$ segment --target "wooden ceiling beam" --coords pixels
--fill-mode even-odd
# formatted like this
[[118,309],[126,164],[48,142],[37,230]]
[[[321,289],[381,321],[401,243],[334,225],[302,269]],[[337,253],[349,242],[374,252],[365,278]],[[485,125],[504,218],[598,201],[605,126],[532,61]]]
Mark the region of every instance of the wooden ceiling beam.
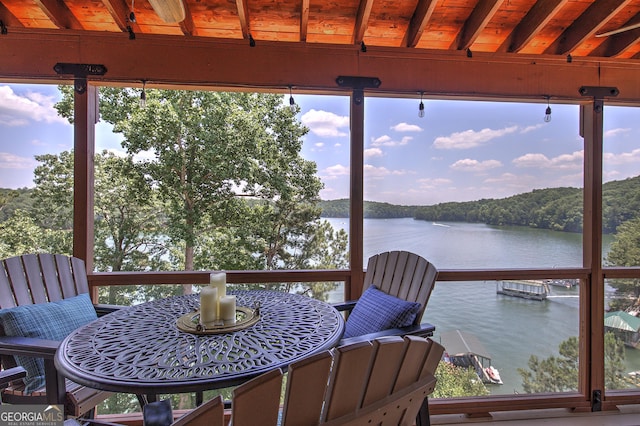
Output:
[[504,0],[480,0],[465,23],[455,39],[450,46],[450,49],[455,50],[465,50],[470,47],[477,38],[500,7]]
[[249,39],[250,34],[249,15],[247,0],[236,0],[236,4],[238,16],[239,22],[240,20],[241,31],[244,39]]
[[309,15],[310,0],[302,0],[300,16],[300,41],[306,42],[308,29]]
[[82,30],[83,28],[81,24],[66,5],[64,2],[55,0],[35,0],[35,2],[55,25],[59,28],[66,29]]
[[526,15],[508,36],[502,44],[497,50],[499,52],[518,52],[526,46],[554,17],[557,13],[569,0],[538,0],[532,7]]
[[183,0],[183,5],[185,13],[185,19],[179,22],[179,25],[183,34],[190,36],[197,36],[197,30],[189,7],[188,2]]
[[353,44],[359,44],[363,41],[366,30],[367,29],[374,0],[361,0],[359,6],[355,22],[353,36]]
[[101,0],[109,12],[114,21],[123,32],[128,32],[127,27],[130,27],[134,33],[141,33],[139,25],[135,22],[130,21],[129,18],[132,12],[126,0]]
[[401,45],[408,47],[415,47],[418,43],[427,24],[430,20],[437,3],[437,0],[419,0],[404,37]]
[[546,54],[566,55],[578,47],[583,42],[594,35],[601,28],[614,16],[626,6],[632,0],[599,0],[592,3],[544,52]]
[[575,58],[571,64],[559,56],[521,55],[474,52],[472,60],[460,51],[432,51],[408,48],[378,47],[363,55],[351,45],[334,45],[261,41],[259,49],[251,48],[245,40],[209,39],[201,37],[165,36],[142,34],[133,42],[126,42],[122,33],[86,32],[62,30],[38,30],[17,28],[1,38],[5,61],[0,61],[0,79],[7,81],[33,81],[57,84],[71,81],[71,76],[58,76],[52,68],[58,62],[105,65],[107,71],[104,76],[89,77],[95,84],[129,86],[145,78],[148,87],[187,88],[214,88],[218,90],[280,91],[292,84],[299,93],[349,93],[336,85],[336,76],[343,75],[377,77],[383,82],[377,89],[366,90],[369,96],[415,96],[416,90],[420,90],[430,97],[442,99],[503,99],[541,102],[546,94],[553,96],[555,101],[585,102],[578,92],[579,86],[616,86],[621,94],[611,101],[618,103],[640,103],[640,87],[637,83],[640,63],[634,60],[597,58]]
[[1,20],[5,26],[10,27],[16,27],[23,28],[24,26],[20,20],[8,9],[3,5],[5,4],[0,3],[0,22]]

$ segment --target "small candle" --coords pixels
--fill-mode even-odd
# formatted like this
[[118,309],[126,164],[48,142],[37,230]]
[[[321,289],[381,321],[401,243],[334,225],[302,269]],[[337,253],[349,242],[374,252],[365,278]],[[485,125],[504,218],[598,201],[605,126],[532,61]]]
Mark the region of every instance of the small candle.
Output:
[[236,305],[236,295],[229,295],[219,298],[219,309],[220,307],[219,314],[221,319],[225,321],[235,321]]
[[226,296],[226,273],[222,272],[218,273],[210,273],[210,285],[218,289],[218,298]]
[[202,289],[200,293],[200,323],[208,323],[212,322],[216,320],[218,316],[218,288],[211,286],[207,286]]

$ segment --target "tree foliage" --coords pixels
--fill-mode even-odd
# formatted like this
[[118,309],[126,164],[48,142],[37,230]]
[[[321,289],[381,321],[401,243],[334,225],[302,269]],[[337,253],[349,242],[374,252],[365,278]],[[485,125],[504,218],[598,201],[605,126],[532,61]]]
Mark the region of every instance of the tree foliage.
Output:
[[[394,205],[369,201],[364,201],[364,218],[389,218],[412,217],[418,220],[479,223],[500,226],[504,225],[523,226],[569,232],[581,232],[583,217],[583,197],[581,188],[543,188],[501,199],[484,199],[466,202],[448,202],[427,206],[412,206]],[[616,228],[625,221],[637,217],[640,210],[640,176],[624,180],[610,182],[603,184],[603,233],[608,234],[616,232]],[[321,203],[323,217],[349,217],[349,199],[325,201]]]
[[[640,266],[640,217],[626,221],[621,224],[618,229],[606,258],[606,263],[613,266]],[[617,294],[623,298],[610,301],[611,308],[615,310],[624,310],[630,307],[636,306],[640,306],[640,279],[617,279],[611,280],[607,283],[617,290]]]
[[[578,370],[579,352],[578,339],[574,336],[560,343],[558,356],[554,356],[541,360],[536,355],[531,355],[528,364],[528,369],[519,368],[518,371],[523,380],[523,388],[526,393],[560,392],[577,391],[578,387]],[[605,385],[607,389],[618,389],[625,386],[624,373],[625,363],[624,344],[611,333],[605,333]]]
[[446,398],[470,396],[481,396],[488,395],[489,391],[479,378],[475,370],[472,368],[459,367],[447,362],[440,362],[435,374],[437,381],[436,388],[431,396],[435,398]]

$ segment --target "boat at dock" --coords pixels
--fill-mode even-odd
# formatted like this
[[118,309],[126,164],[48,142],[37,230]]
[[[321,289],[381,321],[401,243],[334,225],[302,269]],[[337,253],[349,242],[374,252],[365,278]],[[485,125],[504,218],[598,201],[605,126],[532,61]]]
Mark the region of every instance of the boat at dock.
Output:
[[441,343],[445,348],[444,360],[458,367],[469,368],[473,368],[481,381],[486,384],[503,384],[498,370],[492,365],[490,356],[477,337],[469,333],[459,330],[442,333],[440,336]]
[[542,301],[546,299],[551,292],[548,282],[537,280],[506,280],[497,282],[497,294],[500,294],[509,296]]

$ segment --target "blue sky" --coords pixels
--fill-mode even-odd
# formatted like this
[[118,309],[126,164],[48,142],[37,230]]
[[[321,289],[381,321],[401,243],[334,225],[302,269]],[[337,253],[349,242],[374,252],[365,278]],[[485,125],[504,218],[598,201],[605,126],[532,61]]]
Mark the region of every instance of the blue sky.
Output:
[[[425,97],[425,117],[418,118],[419,97],[398,99],[367,97],[365,103],[365,199],[407,205],[427,205],[448,201],[464,201],[485,198],[500,198],[541,188],[564,186],[582,187],[583,140],[579,136],[578,106],[551,104],[552,120],[547,124],[543,120],[547,102],[535,104],[432,100]],[[73,143],[72,127],[57,115],[53,105],[60,97],[55,86],[0,84],[0,188],[33,187],[33,169],[37,164],[33,155],[71,150]],[[349,194],[349,98],[345,96],[321,96],[293,95],[302,112],[297,116],[310,130],[304,141],[302,156],[317,162],[319,176],[325,185],[321,193],[323,199],[347,198]],[[640,174],[640,115],[637,108],[605,107],[605,180],[619,180]],[[98,123],[96,135],[96,149],[120,150],[120,136],[112,133],[109,124]]]

